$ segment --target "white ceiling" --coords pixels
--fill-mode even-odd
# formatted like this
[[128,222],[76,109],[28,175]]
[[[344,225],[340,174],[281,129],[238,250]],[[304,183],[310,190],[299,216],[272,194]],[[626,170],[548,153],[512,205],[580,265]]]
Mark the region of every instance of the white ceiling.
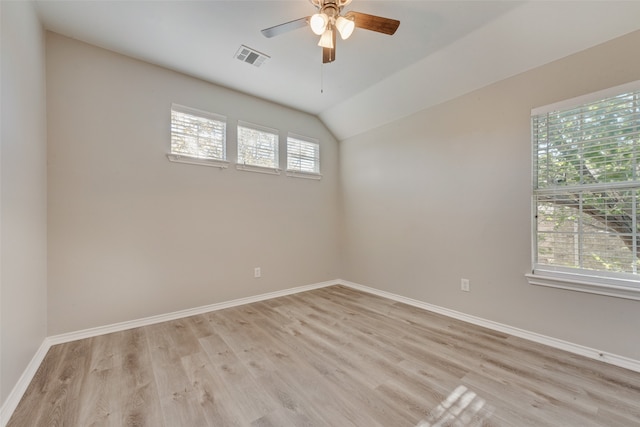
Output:
[[[455,1],[383,1],[355,0],[344,9],[397,19],[402,23],[394,36],[359,29],[346,41],[338,40],[335,62],[323,66],[316,36],[306,27],[269,39],[262,36],[259,30],[315,13],[315,9],[308,0],[270,1],[197,1],[36,0],[37,11],[46,29],[130,56],[319,116],[336,137],[341,140],[502,79],[590,47],[640,28],[640,1]],[[233,58],[241,44],[269,55],[270,59],[258,68]]]

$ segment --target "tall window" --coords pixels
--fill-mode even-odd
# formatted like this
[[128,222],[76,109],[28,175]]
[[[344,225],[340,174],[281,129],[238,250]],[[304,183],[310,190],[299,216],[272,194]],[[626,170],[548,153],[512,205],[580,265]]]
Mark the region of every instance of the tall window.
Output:
[[534,271],[530,278],[545,276],[552,278],[548,283],[535,283],[566,287],[613,295],[619,290],[625,296],[640,299],[640,214],[638,205],[640,193],[640,82],[602,93],[595,94],[562,104],[543,108],[532,111],[534,236]]
[[299,172],[309,174],[319,174],[320,170],[319,159],[319,144],[317,140],[311,138],[289,134],[287,140],[287,172]]
[[171,155],[175,156],[174,160],[183,156],[194,159],[221,161],[226,161],[226,118],[223,116],[183,106],[173,104],[171,110]]
[[243,166],[253,166],[273,169],[277,169],[279,165],[279,160],[278,147],[279,139],[277,130],[239,121],[237,130],[238,152],[237,164]]

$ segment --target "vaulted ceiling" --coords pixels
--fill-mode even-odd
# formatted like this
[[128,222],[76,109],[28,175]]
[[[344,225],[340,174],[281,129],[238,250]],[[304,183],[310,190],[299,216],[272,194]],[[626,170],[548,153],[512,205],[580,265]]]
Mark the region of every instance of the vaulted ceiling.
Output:
[[[261,35],[261,29],[313,14],[316,8],[307,0],[271,1],[189,1],[36,0],[36,6],[44,28],[76,39],[319,116],[336,137],[341,140],[516,74],[636,30],[640,30],[640,1],[396,1],[353,0],[345,9],[398,19],[402,22],[395,35],[389,36],[358,28],[347,41],[337,40],[336,62],[323,65],[318,38],[306,27],[270,39]],[[256,67],[233,57],[242,44],[270,56],[262,66]]]

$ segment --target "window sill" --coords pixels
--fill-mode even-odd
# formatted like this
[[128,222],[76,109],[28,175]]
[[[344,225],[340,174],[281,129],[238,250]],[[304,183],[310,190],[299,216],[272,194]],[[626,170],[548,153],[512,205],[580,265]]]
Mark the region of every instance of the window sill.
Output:
[[635,300],[640,300],[640,288],[634,286],[621,284],[610,284],[602,283],[591,280],[588,276],[572,275],[567,275],[570,277],[556,277],[550,274],[546,275],[546,271],[541,273],[525,274],[529,284],[556,288],[621,298]]
[[281,171],[280,169],[260,166],[241,164],[236,164],[236,169],[238,170],[252,172],[261,173],[265,174],[280,175]]
[[322,179],[322,175],[318,173],[309,172],[305,172],[293,170],[287,170],[286,173],[287,176],[292,177],[308,179],[316,180],[320,180]]
[[167,158],[172,162],[183,163],[197,165],[213,167],[223,168],[228,168],[229,162],[223,160],[209,159],[205,159],[187,156],[174,154],[167,154]]

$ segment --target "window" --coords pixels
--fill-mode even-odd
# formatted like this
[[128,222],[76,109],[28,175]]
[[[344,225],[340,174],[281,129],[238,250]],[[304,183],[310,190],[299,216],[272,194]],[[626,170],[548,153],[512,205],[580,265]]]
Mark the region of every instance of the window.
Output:
[[173,104],[171,110],[171,150],[168,156],[170,160],[190,163],[203,164],[226,167],[226,117],[179,105]]
[[564,288],[635,299],[640,299],[640,88],[640,81],[610,90],[590,95],[566,103],[537,109],[532,112],[534,240],[533,274],[527,276],[530,283]]
[[291,176],[295,176],[319,178],[319,144],[317,140],[311,138],[289,134],[287,140],[287,174]]
[[237,130],[238,152],[238,169],[245,170],[268,173],[279,173],[279,151],[278,149],[279,139],[277,130],[239,121]]

